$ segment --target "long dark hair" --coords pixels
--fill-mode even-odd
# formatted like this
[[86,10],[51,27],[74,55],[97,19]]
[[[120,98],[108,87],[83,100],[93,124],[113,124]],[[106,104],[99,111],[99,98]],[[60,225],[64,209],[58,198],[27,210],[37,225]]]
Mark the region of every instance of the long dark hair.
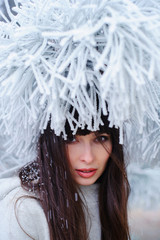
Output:
[[[53,240],[88,240],[88,235],[85,221],[84,208],[83,203],[79,195],[79,188],[72,178],[69,167],[66,150],[65,142],[62,136],[56,136],[48,123],[47,128],[39,139],[37,151],[38,156],[36,161],[25,167],[20,171],[19,175],[22,185],[25,189],[34,189],[36,192],[47,219],[50,232],[50,239]],[[126,240],[130,239],[127,215],[127,204],[129,192],[129,187],[123,155],[123,151],[122,147],[119,143],[119,130],[115,128],[109,128],[108,120],[106,120],[104,126],[100,126],[100,132],[106,133],[110,134],[112,142],[112,152],[104,172],[100,178],[99,201],[99,209],[101,224],[101,240]],[[79,129],[77,133],[80,135],[84,135],[89,133],[89,131],[85,129],[83,130]],[[68,131],[68,136],[72,134],[66,123],[66,131]]]

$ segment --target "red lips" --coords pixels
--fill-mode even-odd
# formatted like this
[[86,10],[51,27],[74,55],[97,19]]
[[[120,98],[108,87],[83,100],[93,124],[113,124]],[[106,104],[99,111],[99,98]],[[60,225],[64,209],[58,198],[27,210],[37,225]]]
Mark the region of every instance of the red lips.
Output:
[[96,173],[97,169],[93,168],[84,168],[80,169],[76,169],[77,174],[82,177],[85,178],[90,178],[91,177]]

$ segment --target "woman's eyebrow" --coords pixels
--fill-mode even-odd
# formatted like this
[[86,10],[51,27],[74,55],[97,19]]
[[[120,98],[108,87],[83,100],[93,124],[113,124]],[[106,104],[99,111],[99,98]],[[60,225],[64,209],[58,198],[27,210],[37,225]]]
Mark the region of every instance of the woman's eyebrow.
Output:
[[105,132],[101,132],[97,131],[96,133],[95,131],[95,136],[102,136],[103,135],[110,136],[110,134]]

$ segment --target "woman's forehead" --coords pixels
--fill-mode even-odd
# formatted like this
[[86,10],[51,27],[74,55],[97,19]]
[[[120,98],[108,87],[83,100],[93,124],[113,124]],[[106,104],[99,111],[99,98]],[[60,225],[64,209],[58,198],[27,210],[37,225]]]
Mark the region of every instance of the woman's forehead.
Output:
[[98,131],[89,131],[88,133],[86,132],[87,133],[79,132],[80,133],[77,132],[76,136],[85,136],[90,135],[91,136],[95,136],[99,135],[104,134],[108,135],[108,133],[104,131],[100,131],[96,130]]
[[73,132],[70,127],[69,124],[66,124],[65,129],[67,136],[68,139],[73,137],[77,135],[82,136],[88,135],[92,133],[92,134],[96,135],[106,133],[110,135],[112,132],[112,128],[111,130],[108,126],[108,124],[100,125],[98,130],[92,131],[87,128],[87,126],[86,126],[82,129],[83,128],[78,128],[76,133],[73,133]]
[[86,129],[88,128],[82,129],[79,128],[76,134],[77,135],[84,135],[91,134],[92,133],[98,135],[96,134],[106,133],[110,133],[110,131],[108,127],[104,125],[102,126],[100,126],[98,130],[94,131],[93,131]]

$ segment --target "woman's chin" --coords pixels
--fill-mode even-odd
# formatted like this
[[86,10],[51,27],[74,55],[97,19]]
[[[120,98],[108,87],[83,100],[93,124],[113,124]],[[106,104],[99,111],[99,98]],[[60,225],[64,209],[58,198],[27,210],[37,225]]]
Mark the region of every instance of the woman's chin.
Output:
[[83,179],[84,178],[80,179],[75,179],[76,183],[79,185],[83,186],[87,186],[91,185],[95,183],[97,179],[85,179],[87,178]]

